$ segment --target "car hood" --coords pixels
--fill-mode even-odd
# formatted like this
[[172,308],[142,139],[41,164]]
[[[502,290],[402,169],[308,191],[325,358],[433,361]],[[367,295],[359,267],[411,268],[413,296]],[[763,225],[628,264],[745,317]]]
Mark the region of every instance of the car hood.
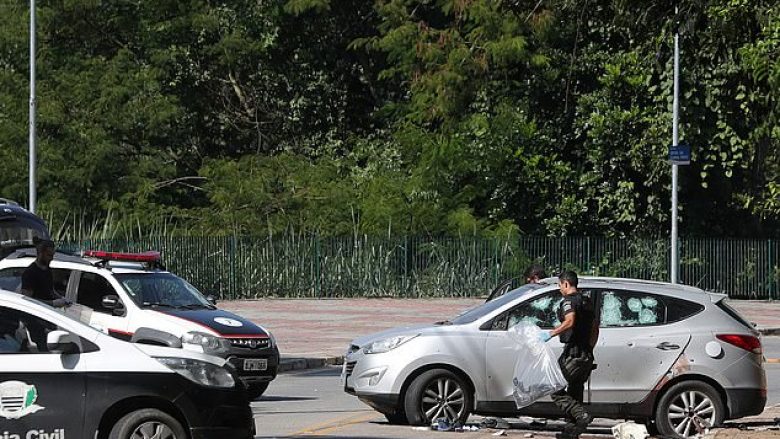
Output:
[[408,335],[417,335],[440,334],[447,331],[453,330],[455,325],[420,324],[420,325],[398,327],[389,329],[379,332],[363,336],[353,339],[352,344],[361,347],[379,340],[392,337]]
[[180,319],[188,321],[202,327],[207,328],[218,335],[224,337],[238,337],[245,336],[263,338],[270,337],[269,333],[263,328],[247,319],[227,311],[219,309],[196,309],[192,310],[168,308],[158,308],[151,311],[170,317],[176,317],[172,322],[180,323]]

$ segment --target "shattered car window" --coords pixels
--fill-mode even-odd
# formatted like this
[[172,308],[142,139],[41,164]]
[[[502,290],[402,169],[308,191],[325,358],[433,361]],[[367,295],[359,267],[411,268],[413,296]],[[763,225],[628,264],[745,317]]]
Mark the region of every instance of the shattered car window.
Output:
[[601,327],[630,326],[643,326],[660,324],[665,322],[666,309],[665,304],[654,295],[623,291],[604,291],[602,296]]
[[510,328],[521,322],[526,322],[534,324],[542,328],[552,328],[560,324],[557,314],[557,310],[563,297],[557,290],[540,296],[517,307],[510,312],[508,326]]

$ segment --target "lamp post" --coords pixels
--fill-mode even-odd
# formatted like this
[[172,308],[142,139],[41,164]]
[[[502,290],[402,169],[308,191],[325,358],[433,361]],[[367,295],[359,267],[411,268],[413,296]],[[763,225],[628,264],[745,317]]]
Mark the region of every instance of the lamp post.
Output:
[[36,39],[35,0],[30,0],[30,87],[29,110],[29,206],[29,210],[34,213],[36,209],[36,111],[36,92],[35,79]]
[[[678,184],[678,165],[672,161],[671,213],[671,267],[670,271],[672,284],[678,283],[678,270],[679,266],[678,253],[678,196],[677,192]],[[675,12],[674,60],[673,85],[673,138],[672,143],[673,147],[678,147],[678,119],[679,97],[679,26],[677,20],[678,9],[676,5]]]

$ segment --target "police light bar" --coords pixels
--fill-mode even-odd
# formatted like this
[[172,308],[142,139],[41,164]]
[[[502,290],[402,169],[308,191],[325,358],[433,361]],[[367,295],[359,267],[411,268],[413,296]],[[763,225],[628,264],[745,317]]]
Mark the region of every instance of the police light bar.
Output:
[[159,251],[151,251],[140,253],[110,252],[95,250],[88,250],[84,252],[84,256],[97,258],[103,260],[109,260],[131,262],[138,262],[153,263],[158,262],[162,259]]

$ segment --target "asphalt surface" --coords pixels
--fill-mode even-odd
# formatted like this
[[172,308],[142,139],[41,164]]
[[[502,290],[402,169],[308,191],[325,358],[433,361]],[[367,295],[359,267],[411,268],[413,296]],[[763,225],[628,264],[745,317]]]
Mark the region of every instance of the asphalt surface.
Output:
[[[391,438],[395,439],[428,438],[446,438],[448,434],[459,438],[478,439],[494,438],[502,429],[485,429],[460,433],[432,431],[426,428],[392,425],[386,422],[384,417],[342,390],[339,377],[341,369],[335,365],[321,369],[291,372],[279,376],[264,396],[252,404],[259,438],[305,438],[314,437],[339,438]],[[744,419],[729,423],[729,428],[717,430],[719,439],[765,437],[772,434],[780,434],[780,430],[766,430],[774,424],[774,417],[780,416],[777,404],[780,400],[780,393],[770,394],[770,407],[762,416]],[[562,428],[563,423],[557,420],[551,420],[544,425],[538,423],[532,424],[532,418],[508,418],[511,428],[503,430],[505,435],[520,438],[529,435],[538,438],[552,438]],[[611,438],[610,428],[623,420],[596,419],[583,438]],[[780,367],[768,371],[769,384],[780,383]],[[472,416],[469,421],[472,426],[479,426],[482,417]],[[720,432],[730,432],[738,436],[725,435]]]

